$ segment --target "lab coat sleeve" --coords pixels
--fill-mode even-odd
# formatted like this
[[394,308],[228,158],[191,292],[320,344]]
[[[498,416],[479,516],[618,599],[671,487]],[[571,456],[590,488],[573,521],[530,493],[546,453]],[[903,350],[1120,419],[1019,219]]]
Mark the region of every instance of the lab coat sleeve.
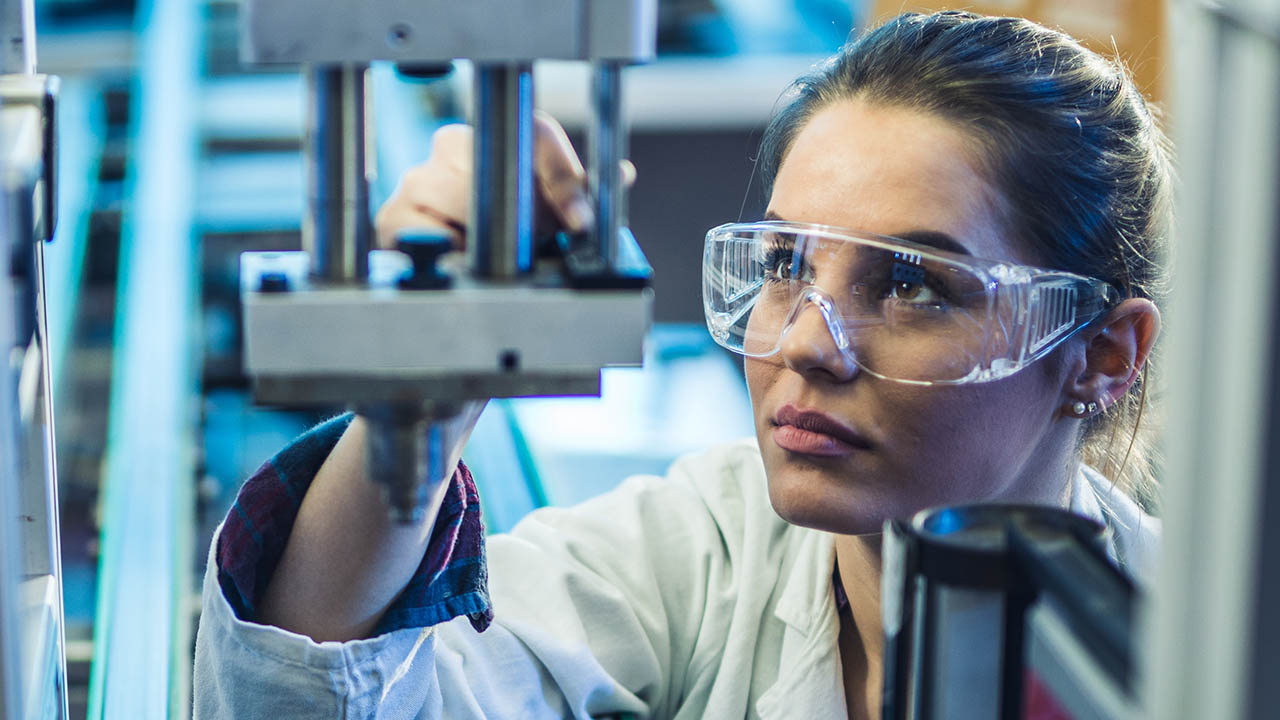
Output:
[[476,718],[608,717],[631,712],[643,717],[669,717],[677,710],[707,606],[708,587],[729,587],[730,561],[718,522],[688,474],[708,470],[690,462],[678,462],[666,478],[635,477],[611,492],[571,509],[544,509],[531,514],[509,534],[490,537],[488,562],[495,623],[478,634],[464,616],[428,628],[404,628],[363,641],[315,643],[304,636],[238,619],[221,592],[211,561],[204,580],[202,618],[197,637],[195,680],[195,717]]

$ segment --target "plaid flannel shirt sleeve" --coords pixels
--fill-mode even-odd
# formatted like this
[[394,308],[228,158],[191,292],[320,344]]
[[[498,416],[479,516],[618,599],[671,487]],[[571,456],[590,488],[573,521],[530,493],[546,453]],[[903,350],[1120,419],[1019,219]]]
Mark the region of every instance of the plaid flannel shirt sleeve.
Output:
[[[216,558],[218,578],[223,594],[239,619],[252,622],[263,593],[283,553],[303,496],[320,468],[353,418],[349,413],[316,426],[272,457],[243,485],[217,536]],[[411,581],[375,627],[376,635],[404,628],[431,626],[465,614],[478,632],[485,630],[494,618],[488,592],[484,531],[476,487],[466,466],[459,462],[441,508],[426,551]]]

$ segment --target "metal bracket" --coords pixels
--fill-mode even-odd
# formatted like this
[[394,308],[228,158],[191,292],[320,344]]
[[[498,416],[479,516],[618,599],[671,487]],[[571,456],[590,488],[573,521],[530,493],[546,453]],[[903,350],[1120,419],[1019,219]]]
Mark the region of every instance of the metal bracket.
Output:
[[23,105],[36,108],[40,112],[42,125],[41,142],[41,154],[43,162],[40,197],[42,204],[36,214],[38,222],[37,233],[40,240],[52,241],[56,227],[57,197],[57,131],[56,114],[57,96],[60,85],[60,77],[48,75],[22,75],[12,74],[0,76],[0,106]]

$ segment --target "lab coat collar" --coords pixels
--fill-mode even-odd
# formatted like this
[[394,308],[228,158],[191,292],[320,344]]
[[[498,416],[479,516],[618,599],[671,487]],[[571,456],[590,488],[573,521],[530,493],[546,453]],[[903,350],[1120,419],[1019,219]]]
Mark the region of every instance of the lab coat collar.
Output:
[[1073,477],[1070,495],[1070,511],[1111,527],[1112,532],[1108,534],[1105,549],[1108,556],[1114,561],[1119,561],[1116,532],[1125,532],[1127,528],[1116,527],[1114,522],[1104,510],[1097,485],[1099,481],[1108,482],[1104,477],[1081,464]]
[[[811,633],[814,627],[823,623],[825,614],[830,614],[833,619],[837,617],[833,592],[832,578],[835,565],[835,536],[829,533],[798,527],[793,530],[802,535],[787,567],[783,568],[782,589],[773,614],[792,630],[803,636]],[[1093,477],[1088,469],[1081,465],[1073,477],[1070,493],[1070,509],[1074,512],[1104,524],[1109,523],[1095,485],[1101,476]],[[1115,557],[1114,535],[1108,544],[1107,551]]]
[[807,635],[813,626],[821,622],[820,614],[825,610],[831,610],[834,615],[834,599],[832,581],[835,559],[834,535],[806,528],[797,528],[802,534],[788,567],[782,568],[782,590],[775,608],[775,616],[787,625],[803,635]]
[[[834,535],[814,530],[795,528],[802,536],[783,573],[782,587],[774,614],[785,626],[777,681],[757,700],[756,711],[762,720],[802,717],[813,720],[842,719],[847,716],[838,641],[840,620],[836,607],[832,579],[835,566]],[[1100,522],[1107,522],[1093,477],[1083,467],[1074,475],[1070,496],[1070,510]],[[1107,551],[1114,559],[1116,550],[1113,537],[1108,543]]]
[[806,529],[787,568],[783,570],[782,590],[773,614],[785,624],[777,681],[757,700],[756,711],[762,720],[802,717],[817,720],[845,718],[847,714],[838,645],[839,621],[834,598],[832,580],[835,559],[834,536],[828,533]]

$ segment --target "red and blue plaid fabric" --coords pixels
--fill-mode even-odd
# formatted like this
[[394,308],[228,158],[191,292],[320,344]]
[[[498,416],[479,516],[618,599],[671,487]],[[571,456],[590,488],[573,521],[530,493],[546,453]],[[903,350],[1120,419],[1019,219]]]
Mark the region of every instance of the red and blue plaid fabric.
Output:
[[[240,620],[253,621],[258,603],[281,557],[306,490],[353,417],[349,414],[327,421],[308,431],[265,463],[241,488],[219,534],[216,555],[218,577],[224,595]],[[459,462],[436,522],[426,553],[412,579],[375,628],[377,635],[403,628],[431,626],[465,614],[477,631],[484,631],[494,618],[488,592],[483,525],[476,486],[466,466]]]

